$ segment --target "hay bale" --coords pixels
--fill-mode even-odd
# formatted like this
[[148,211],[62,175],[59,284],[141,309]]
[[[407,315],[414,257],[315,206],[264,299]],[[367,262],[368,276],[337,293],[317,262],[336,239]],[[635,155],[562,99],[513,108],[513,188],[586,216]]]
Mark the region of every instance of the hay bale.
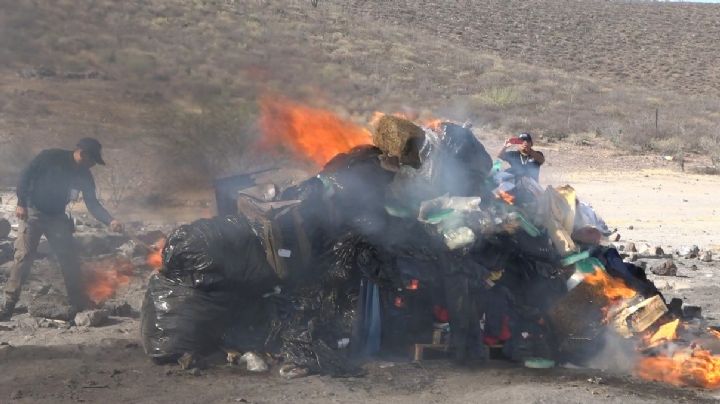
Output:
[[419,152],[424,140],[425,133],[420,127],[409,121],[395,116],[385,115],[378,121],[375,132],[373,136],[373,143],[387,155],[393,157],[397,157],[402,164],[406,164],[414,166],[419,166],[420,162]]

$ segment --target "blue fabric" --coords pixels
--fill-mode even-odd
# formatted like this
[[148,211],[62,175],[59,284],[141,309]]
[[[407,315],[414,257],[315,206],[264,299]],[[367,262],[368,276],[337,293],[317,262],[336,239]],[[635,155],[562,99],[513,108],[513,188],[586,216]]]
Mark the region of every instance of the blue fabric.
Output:
[[506,151],[499,156],[503,160],[509,163],[511,167],[506,170],[517,177],[523,177],[521,176],[529,177],[539,182],[539,173],[541,164],[531,157],[521,156],[521,152],[514,150],[511,151]]
[[364,337],[364,346],[361,351],[366,355],[373,355],[379,353],[381,342],[381,324],[380,301],[380,293],[378,285],[368,280],[364,279],[361,284],[361,290],[364,295],[363,318],[361,335]]

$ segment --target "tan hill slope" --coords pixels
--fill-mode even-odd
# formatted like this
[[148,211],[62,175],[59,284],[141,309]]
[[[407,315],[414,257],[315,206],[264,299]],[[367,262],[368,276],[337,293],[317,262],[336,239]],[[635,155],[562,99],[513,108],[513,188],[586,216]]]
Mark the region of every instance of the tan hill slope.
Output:
[[51,2],[0,0],[0,158],[3,183],[13,184],[19,168],[38,148],[70,145],[78,136],[95,135],[107,144],[117,174],[131,180],[135,193],[160,193],[183,186],[205,184],[214,176],[247,168],[256,161],[242,154],[256,135],[257,98],[262,94],[277,93],[333,110],[358,122],[367,122],[373,111],[411,108],[449,118],[474,121],[476,126],[507,131],[533,130],[551,139],[604,136],[616,144],[673,153],[683,150],[716,151],[719,137],[717,122],[720,112],[717,67],[710,61],[718,45],[712,39],[720,7],[681,5],[640,5],[615,2],[573,1],[322,1],[314,8],[309,1],[185,1],[157,0],[120,2],[80,0]]

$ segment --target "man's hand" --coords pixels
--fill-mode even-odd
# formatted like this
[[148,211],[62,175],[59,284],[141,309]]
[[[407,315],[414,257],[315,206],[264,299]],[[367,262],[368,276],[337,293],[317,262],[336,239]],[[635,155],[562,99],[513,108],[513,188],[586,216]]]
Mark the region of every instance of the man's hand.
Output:
[[28,217],[27,208],[19,206],[17,206],[16,209],[16,217],[20,220],[25,221],[27,218]]
[[509,148],[513,146],[512,139],[512,137],[506,140],[504,144],[503,149],[505,149]]
[[113,232],[122,233],[124,229],[124,226],[120,221],[116,220],[112,220],[110,224],[110,228]]

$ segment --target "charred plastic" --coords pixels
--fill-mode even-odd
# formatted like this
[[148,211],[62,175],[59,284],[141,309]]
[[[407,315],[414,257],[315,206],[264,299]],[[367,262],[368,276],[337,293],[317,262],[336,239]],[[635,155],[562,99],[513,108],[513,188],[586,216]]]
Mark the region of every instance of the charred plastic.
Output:
[[460,363],[487,360],[490,349],[516,362],[539,357],[558,362],[587,360],[602,347],[603,303],[594,287],[577,278],[578,266],[591,264],[636,290],[640,300],[660,295],[640,267],[623,262],[616,250],[598,243],[608,229],[589,207],[578,201],[571,186],[544,189],[531,179],[515,177],[499,169],[470,128],[446,122],[434,130],[386,115],[378,125],[371,145],[357,147],[333,158],[316,176],[277,192],[254,193],[242,191],[256,185],[252,174],[226,178],[216,182],[219,216],[180,226],[169,235],[163,250],[163,267],[150,281],[142,311],[142,336],[146,353],[159,362],[176,361],[184,355],[206,355],[221,349],[258,352],[303,372],[348,376],[363,374],[354,360],[386,352],[407,353],[412,346],[440,347]]

